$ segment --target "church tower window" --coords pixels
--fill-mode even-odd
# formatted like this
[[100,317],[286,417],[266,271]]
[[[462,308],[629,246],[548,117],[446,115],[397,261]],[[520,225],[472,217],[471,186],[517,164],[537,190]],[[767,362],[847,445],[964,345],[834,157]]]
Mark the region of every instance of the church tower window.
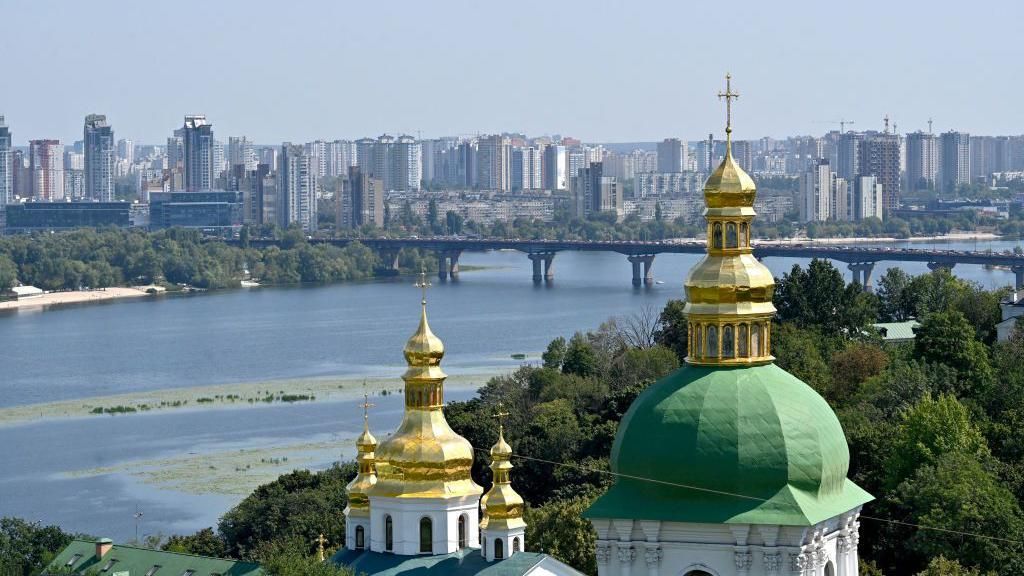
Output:
[[513,539],[513,552],[520,552],[521,548],[520,539],[517,537]]
[[365,545],[365,532],[363,526],[357,526],[355,536],[355,546],[357,550],[362,550]]
[[433,550],[432,521],[429,517],[423,517],[420,521],[419,525],[420,527],[420,553],[425,553],[430,554]]
[[729,222],[726,226],[726,248],[738,248],[737,232],[737,228],[735,223]]
[[465,515],[461,515],[458,520],[458,548],[462,549],[467,547],[467,521]]
[[706,349],[707,351],[706,356],[712,358],[718,358],[718,331],[716,326],[708,326],[707,331],[707,345]]
[[385,518],[385,551],[393,551],[393,522],[391,516],[387,515]]
[[722,358],[732,358],[734,355],[735,347],[734,330],[731,325],[726,325],[723,329],[722,352]]
[[495,559],[501,559],[504,557],[503,550],[503,542],[499,539],[495,539],[494,544],[494,555]]
[[722,227],[720,223],[716,223],[713,225],[712,244],[713,248],[718,249],[722,249]]
[[748,357],[748,326],[745,324],[741,324],[738,328],[738,356],[743,357]]

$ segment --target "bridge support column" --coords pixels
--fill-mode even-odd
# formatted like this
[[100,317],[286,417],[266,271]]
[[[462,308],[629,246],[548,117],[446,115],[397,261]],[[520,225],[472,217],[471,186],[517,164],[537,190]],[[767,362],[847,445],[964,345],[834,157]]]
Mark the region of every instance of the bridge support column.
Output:
[[1014,289],[1017,291],[1024,289],[1024,266],[1018,266],[1011,266],[1011,269],[1015,276],[1015,284]]
[[438,263],[438,276],[440,281],[446,281],[449,277],[453,280],[457,280],[459,273],[458,261],[461,254],[461,250],[452,250],[448,251],[437,251]]
[[553,267],[554,252],[546,253],[529,253],[528,257],[533,264],[533,282],[538,283],[544,281],[549,282],[553,281],[554,274]]
[[379,253],[381,261],[385,270],[393,271],[395,272],[399,270],[399,257],[400,249],[394,249],[390,250],[382,249]]
[[[632,282],[633,286],[638,287],[643,284],[649,286],[654,283],[652,271],[653,262],[655,257],[654,255],[631,255],[626,258],[632,265]],[[643,273],[641,278],[641,264]]]
[[945,269],[951,272],[955,265],[955,262],[928,262],[927,266],[931,271],[935,271],[941,269]]
[[858,283],[863,287],[865,291],[869,292],[874,291],[871,282],[871,275],[875,262],[859,262],[857,263],[849,263],[848,266],[852,273],[852,281]]

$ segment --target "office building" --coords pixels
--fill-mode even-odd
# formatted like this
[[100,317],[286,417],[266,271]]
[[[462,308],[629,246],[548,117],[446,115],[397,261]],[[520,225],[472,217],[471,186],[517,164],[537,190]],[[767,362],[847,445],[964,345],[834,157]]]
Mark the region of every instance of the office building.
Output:
[[350,167],[347,189],[347,202],[349,209],[348,225],[353,228],[358,228],[363,226],[384,227],[384,217],[385,193],[382,179],[373,176],[362,172],[358,167]]
[[84,198],[101,202],[110,202],[114,201],[115,183],[115,176],[114,172],[116,151],[116,146],[112,127],[108,124],[104,115],[92,114],[85,117],[83,138],[84,144]]
[[117,158],[126,162],[130,166],[134,164],[135,155],[134,144],[133,140],[129,139],[121,139],[117,141]]
[[317,185],[316,168],[313,155],[307,154],[303,146],[286,143],[281,146],[278,173],[278,211],[279,224],[284,228],[296,223],[308,233],[317,230],[317,208],[316,195]]
[[59,140],[50,139],[30,140],[30,172],[31,190],[30,195],[37,201],[55,201],[64,199],[64,185],[63,150]]
[[184,164],[184,186],[186,191],[201,191],[213,189],[217,171],[217,161],[215,157],[216,144],[213,137],[212,124],[208,122],[204,115],[190,115],[185,117],[184,124],[181,134],[183,144]]
[[0,115],[0,206],[14,202],[14,171],[16,167],[14,161],[12,135],[10,130],[5,121],[4,116]]
[[912,192],[919,190],[934,190],[937,183],[939,164],[939,150],[938,139],[935,134],[919,131],[906,135],[906,170],[908,190]]
[[970,135],[962,132],[950,131],[940,135],[940,159],[939,168],[941,187],[941,192],[949,194],[954,193],[960,185],[970,184]]
[[677,173],[685,170],[686,145],[679,138],[667,138],[657,144],[657,171],[664,173]]
[[130,224],[129,213],[131,204],[124,202],[29,202],[13,204],[6,207],[6,234],[28,233],[42,231],[56,231],[69,230],[84,227],[114,227],[127,228]]
[[477,182],[480,188],[487,190],[506,191],[511,190],[511,147],[509,138],[499,135],[492,135],[480,139],[477,144],[477,152],[476,156],[478,173]]
[[[887,211],[896,210],[899,206],[901,179],[901,145],[899,136],[888,132],[870,132],[863,135],[863,139],[859,142],[858,167],[857,176],[874,176],[879,184],[883,185],[883,208]],[[853,178],[838,174],[849,182]]]
[[579,170],[576,177],[572,181],[572,198],[571,213],[574,218],[584,218],[601,213],[613,213],[617,219],[623,215],[624,207],[624,201],[621,187],[616,178],[603,175],[603,165],[599,161]]
[[567,169],[567,160],[566,149],[564,146],[552,144],[544,147],[543,188],[551,191],[564,190],[568,190]]
[[174,227],[194,228],[219,233],[232,231],[241,226],[243,218],[243,201],[240,191],[211,191],[189,192],[175,191],[177,192],[151,192],[150,197],[150,228],[156,230]]

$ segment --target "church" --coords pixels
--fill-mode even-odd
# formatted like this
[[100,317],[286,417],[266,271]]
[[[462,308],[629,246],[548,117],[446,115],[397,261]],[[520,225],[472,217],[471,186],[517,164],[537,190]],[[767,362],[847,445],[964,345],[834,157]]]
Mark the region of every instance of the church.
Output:
[[[685,280],[688,347],[685,365],[647,388],[637,397],[619,425],[611,455],[612,486],[585,511],[596,532],[598,576],[857,576],[860,509],[873,497],[848,479],[849,451],[841,425],[828,403],[805,383],[773,364],[772,333],[774,277],[752,254],[751,236],[756,186],[732,156],[731,104],[736,97],[726,76],[726,156],[704,185],[707,251]],[[369,575],[432,574],[573,575],[580,573],[546,554],[525,549],[524,501],[510,486],[513,452],[499,428],[497,442],[490,450],[494,482],[487,494],[470,477],[474,448],[448,426],[443,413],[443,344],[428,328],[425,297],[418,329],[405,346],[405,413],[399,430],[379,445],[366,424],[357,442],[359,474],[348,486],[346,544],[332,561]]]

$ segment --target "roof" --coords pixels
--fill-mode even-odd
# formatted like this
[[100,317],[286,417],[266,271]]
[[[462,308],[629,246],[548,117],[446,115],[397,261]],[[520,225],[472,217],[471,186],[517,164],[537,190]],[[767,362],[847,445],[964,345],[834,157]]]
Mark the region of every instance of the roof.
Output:
[[625,518],[700,523],[746,523],[809,526],[854,509],[874,498],[846,478],[850,454],[841,425],[826,401],[803,382],[773,364],[746,367],[685,366],[649,387],[637,398],[621,422],[611,454],[612,470],[621,475],[610,489],[596,501],[584,515],[590,518]]
[[33,286],[18,286],[11,288],[11,291],[20,297],[27,296],[39,295],[43,294],[43,290],[37,287]]
[[582,575],[577,571],[546,554],[531,552],[516,552],[506,559],[488,562],[475,547],[443,555],[406,556],[366,551],[343,549],[330,559],[336,564],[351,568],[355,573],[374,576],[525,576],[537,570],[539,574],[553,574]]
[[901,322],[875,323],[872,326],[879,331],[884,341],[903,341],[912,340],[916,337],[914,330],[921,325],[917,320],[909,320]]
[[[161,566],[152,576],[182,576],[189,570],[193,570],[193,576],[210,576],[215,574],[223,576],[260,576],[265,574],[258,564],[178,553],[147,549],[124,545],[115,545],[98,561],[95,556],[96,546],[95,541],[75,540],[56,556],[43,574],[69,568],[75,573],[80,573],[93,568],[100,572],[112,559],[117,561],[105,573],[113,576],[120,573],[126,573],[132,576],[143,576],[155,566]],[[68,567],[68,562],[74,559],[77,554],[78,558]]]

